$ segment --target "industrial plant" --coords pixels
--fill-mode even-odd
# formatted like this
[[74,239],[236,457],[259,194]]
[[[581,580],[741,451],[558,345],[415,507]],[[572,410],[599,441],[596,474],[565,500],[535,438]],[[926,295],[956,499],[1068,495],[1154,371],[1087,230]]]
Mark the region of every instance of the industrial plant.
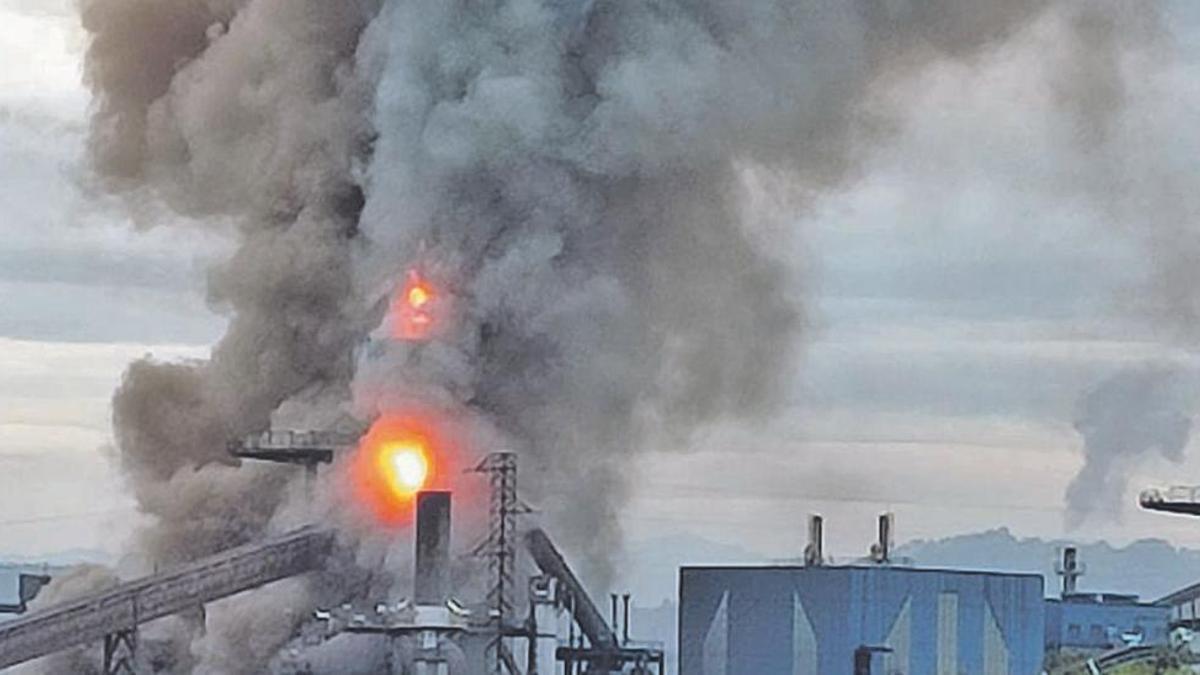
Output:
[[[0,0],[0,506],[14,509],[9,588],[0,588],[0,672],[11,675],[1179,675],[1200,672],[1200,567],[1150,590],[1125,569],[1096,581],[1096,540],[1122,542],[1166,522],[1125,498],[1156,462],[1186,466],[1193,412],[1200,405],[1200,14],[1196,0]],[[1009,559],[928,560],[896,546],[906,524],[920,537],[997,527],[1065,540],[1031,570]],[[1200,487],[1146,490],[1139,506],[1149,512],[1200,517]],[[851,558],[827,550],[827,527],[870,532]],[[656,579],[626,556],[644,534]],[[1189,542],[1187,524],[1162,533],[1169,556]],[[701,541],[726,554],[693,556],[676,543]]]
[[893,516],[886,513],[879,518],[879,535],[866,557],[846,564],[830,565],[823,552],[824,519],[813,515],[803,564],[777,564],[765,566],[690,566],[680,569],[679,672],[696,674],[759,672],[818,674],[977,673],[981,675],[1118,672],[1127,667],[1200,664],[1200,653],[1192,651],[1192,632],[1196,625],[1192,605],[1200,596],[1196,586],[1148,603],[1128,594],[1080,591],[1077,584],[1085,569],[1074,547],[1064,547],[1057,567],[1062,586],[1052,593],[1042,575],[991,570],[922,568],[891,557]]
[[[425,675],[596,673],[666,674],[662,644],[633,640],[630,630],[630,595],[613,596],[607,619],[548,534],[540,528],[518,527],[517,517],[524,511],[516,493],[517,459],[511,452],[487,456],[474,470],[488,475],[491,488],[489,532],[473,553],[486,560],[490,586],[485,598],[466,597],[450,584],[452,492],[422,490],[425,468],[410,476],[402,462],[392,467],[400,481],[408,481],[415,510],[412,587],[409,596],[382,598],[357,597],[335,607],[317,610],[269,668],[280,675],[404,674]],[[143,627],[167,616],[186,614],[196,617],[202,632],[206,604],[289,577],[322,571],[337,556],[338,538],[333,531],[309,526],[260,543],[243,546],[143,579],[125,582],[97,594],[27,613],[27,604],[51,578],[22,574],[20,605],[1,609],[23,615],[0,624],[0,669],[77,647],[94,648],[105,675],[163,672],[164,664],[155,662],[154,646],[139,635]],[[322,462],[332,461],[335,447],[354,440],[333,433],[274,432],[229,444],[238,457],[303,465],[311,476]]]
[[[764,565],[688,565],[678,569],[678,661],[667,662],[663,635],[639,636],[631,622],[631,596],[611,595],[611,607],[590,594],[548,532],[521,523],[525,509],[516,492],[517,461],[511,453],[495,453],[476,468],[490,477],[489,533],[471,555],[485,559],[489,585],[483,598],[452,582],[452,491],[414,491],[413,570],[410,590],[401,597],[356,597],[312,613],[268,668],[273,675],[483,674],[510,675],[699,675],[753,673],[880,675],[965,673],[1019,675],[1123,672],[1139,664],[1152,668],[1200,666],[1200,645],[1192,642],[1200,623],[1200,583],[1150,602],[1128,594],[1079,590],[1086,567],[1074,547],[1063,548],[1056,569],[1062,581],[1053,592],[1041,575],[1003,571],[920,567],[894,553],[895,517],[889,512],[878,517],[878,537],[864,557],[836,565],[824,550],[825,519],[812,515],[802,560]],[[20,604],[0,608],[14,617],[0,623],[0,669],[70,650],[90,650],[105,675],[171,672],[154,641],[142,634],[168,616],[187,616],[203,630],[206,605],[292,576],[320,574],[338,557],[339,537],[331,530],[310,526],[262,542],[238,548],[61,604],[30,610],[27,605],[52,578],[35,574],[20,576]],[[230,449],[286,462],[324,453],[316,435],[286,433],[235,444]],[[267,447],[282,438],[294,445]]]

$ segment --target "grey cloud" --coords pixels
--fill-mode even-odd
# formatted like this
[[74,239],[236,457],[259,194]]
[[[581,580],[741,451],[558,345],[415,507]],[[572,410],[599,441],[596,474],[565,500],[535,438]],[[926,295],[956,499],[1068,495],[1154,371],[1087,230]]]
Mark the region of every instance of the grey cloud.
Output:
[[38,248],[6,249],[0,246],[0,282],[35,283],[51,283],[78,286],[140,289],[177,292],[181,294],[194,293],[202,284],[205,275],[202,261],[191,260],[185,255],[172,257],[113,251],[111,247],[71,250],[47,247]]
[[116,287],[109,285],[74,285],[51,283],[0,282],[0,335],[16,339],[58,342],[116,342],[150,344],[208,344],[222,331],[225,321],[210,313],[198,292],[162,292],[142,287]]

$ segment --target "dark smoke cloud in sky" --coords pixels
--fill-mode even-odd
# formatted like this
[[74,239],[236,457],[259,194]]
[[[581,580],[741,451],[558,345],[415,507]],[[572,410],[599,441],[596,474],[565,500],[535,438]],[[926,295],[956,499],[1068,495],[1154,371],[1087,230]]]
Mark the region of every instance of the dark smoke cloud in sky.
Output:
[[[142,536],[143,554],[164,565],[256,537],[287,509],[289,473],[226,464],[224,440],[270,426],[323,427],[354,411],[361,419],[413,400],[435,405],[484,430],[480,450],[506,446],[522,453],[523,488],[589,578],[603,585],[634,453],[654,445],[686,446],[689,433],[714,419],[768,415],[778,402],[804,322],[792,274],[774,255],[786,245],[767,224],[795,215],[763,212],[763,203],[786,203],[798,212],[853,177],[890,112],[863,107],[873,89],[903,85],[909,73],[939,59],[972,59],[1047,16],[1056,17],[1075,47],[1057,68],[1118,82],[1125,41],[1108,39],[1096,25],[1124,25],[1129,3],[1034,0],[862,0],[855,2],[625,0],[484,2],[433,0],[82,0],[82,19],[92,38],[85,74],[96,96],[89,148],[100,184],[137,204],[156,203],[238,237],[237,253],[210,274],[210,303],[229,315],[229,330],[205,363],[135,363],[113,400],[119,458],[141,507],[155,522]],[[388,297],[415,265],[453,297],[454,327],[427,345],[397,344],[379,338]],[[1061,91],[1075,125],[1104,124],[1091,105],[1119,106],[1121,100],[1067,87]],[[245,672],[256,672],[276,645],[268,641],[236,650]],[[271,603],[228,615],[246,627],[270,620]],[[200,644],[197,669],[224,672],[213,647]],[[257,632],[222,626],[209,633],[229,639]]]
[[1080,526],[1086,518],[1096,515],[1115,519],[1119,517],[1128,486],[1128,472],[1148,457],[1156,454],[1175,462],[1182,462],[1192,427],[1191,412],[1194,405],[1194,391],[1182,369],[1166,364],[1148,364],[1125,369],[1104,380],[1084,395],[1079,403],[1074,426],[1084,439],[1084,464],[1070,484],[1066,494],[1068,527]]

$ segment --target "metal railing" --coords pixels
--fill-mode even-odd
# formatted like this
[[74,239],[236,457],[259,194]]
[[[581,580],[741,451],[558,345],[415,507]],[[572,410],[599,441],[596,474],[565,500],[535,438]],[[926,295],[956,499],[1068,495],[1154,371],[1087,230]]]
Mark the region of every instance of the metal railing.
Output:
[[230,450],[334,450],[355,446],[359,439],[359,435],[333,431],[270,430],[259,434],[251,435],[229,442]]

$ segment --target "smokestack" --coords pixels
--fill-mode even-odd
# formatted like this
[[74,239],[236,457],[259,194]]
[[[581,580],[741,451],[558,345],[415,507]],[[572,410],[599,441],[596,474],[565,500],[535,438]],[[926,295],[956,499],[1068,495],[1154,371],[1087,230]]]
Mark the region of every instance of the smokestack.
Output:
[[811,567],[821,566],[824,562],[823,545],[823,517],[818,514],[811,514],[809,518],[808,541],[804,551],[804,561],[806,566]]
[[612,627],[615,634],[619,628],[618,619],[618,594],[612,592],[611,597],[611,620],[610,624]]
[[1078,552],[1075,546],[1069,546],[1064,548],[1061,561],[1057,571],[1062,578],[1062,582],[1061,597],[1065,597],[1076,593],[1078,578],[1083,575],[1084,570],[1078,559]]
[[879,516],[878,523],[878,540],[872,547],[871,556],[874,561],[879,564],[886,564],[890,563],[890,554],[893,543],[894,519],[894,514],[890,513],[884,513]]
[[628,645],[630,638],[630,629],[629,625],[630,619],[631,594],[626,593],[622,596],[623,602],[623,620],[622,624],[623,638],[623,644]]
[[451,509],[451,493],[447,491],[422,491],[417,496],[414,591],[414,599],[417,605],[441,605],[449,598],[449,552]]

